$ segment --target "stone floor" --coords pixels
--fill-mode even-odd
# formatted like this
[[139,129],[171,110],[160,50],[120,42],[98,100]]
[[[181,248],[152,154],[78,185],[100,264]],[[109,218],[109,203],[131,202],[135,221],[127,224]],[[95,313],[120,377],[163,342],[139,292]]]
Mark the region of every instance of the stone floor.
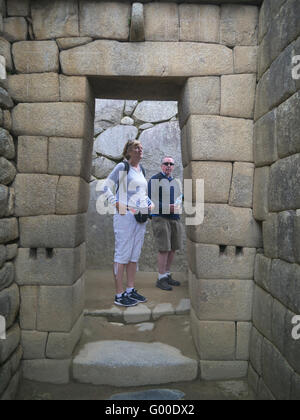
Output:
[[255,400],[253,393],[249,389],[246,381],[241,380],[214,382],[206,382],[197,380],[192,382],[186,382],[156,386],[151,386],[135,388],[118,388],[107,386],[97,386],[73,383],[66,385],[55,385],[24,380],[21,385],[17,398],[17,400],[108,400],[120,393],[124,393],[135,392],[145,390],[160,390],[164,389],[180,391],[184,394],[183,400],[195,400],[199,401],[208,400]]
[[[137,274],[136,288],[149,299],[145,305],[138,305],[139,310],[125,309],[113,306],[114,288],[113,276],[111,272],[101,272],[97,270],[89,270],[86,275],[86,305],[84,330],[82,338],[75,351],[74,356],[88,343],[110,340],[123,340],[129,342],[154,343],[162,343],[176,348],[186,357],[197,360],[198,356],[194,346],[189,320],[189,312],[188,285],[186,275],[182,273],[175,273],[173,277],[182,282],[182,286],[174,288],[172,292],[163,291],[155,287],[156,273],[147,273],[141,272]],[[168,395],[175,395],[174,399],[182,398],[184,400],[254,400],[254,395],[249,389],[246,380],[207,382],[198,379],[186,382],[167,383],[159,385],[116,387],[105,385],[96,385],[84,384],[74,381],[67,385],[55,385],[24,380],[21,385],[18,396],[18,400],[104,400],[125,398],[129,400],[144,399],[153,399],[153,395],[164,392]],[[132,392],[146,392],[138,397]]]

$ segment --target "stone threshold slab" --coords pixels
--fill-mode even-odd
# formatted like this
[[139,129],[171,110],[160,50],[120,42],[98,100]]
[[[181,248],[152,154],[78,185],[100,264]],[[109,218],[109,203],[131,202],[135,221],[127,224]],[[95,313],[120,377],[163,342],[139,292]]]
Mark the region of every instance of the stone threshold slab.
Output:
[[149,321],[155,321],[163,316],[174,315],[182,315],[189,314],[191,306],[190,299],[181,299],[178,305],[175,307],[170,303],[163,303],[157,304],[154,308],[150,309],[146,304],[140,304],[134,307],[126,308],[125,309],[114,306],[109,309],[85,309],[84,314],[85,316],[96,317],[105,317],[109,321],[125,323],[137,323]]

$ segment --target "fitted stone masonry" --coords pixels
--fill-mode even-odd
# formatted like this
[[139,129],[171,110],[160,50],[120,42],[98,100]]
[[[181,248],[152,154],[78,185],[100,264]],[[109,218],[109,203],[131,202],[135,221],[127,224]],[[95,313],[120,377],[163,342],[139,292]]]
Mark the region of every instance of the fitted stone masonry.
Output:
[[[205,216],[203,225],[187,229],[192,332],[199,356],[201,379],[231,379],[249,376],[249,382],[260,398],[295,399],[300,396],[299,343],[290,337],[291,318],[299,312],[299,143],[297,114],[299,82],[291,78],[292,57],[299,53],[299,1],[244,1],[239,4],[221,0],[212,5],[186,2],[141,2],[137,16],[132,13],[132,2],[77,0],[48,1],[44,0],[0,0],[0,55],[4,57],[7,80],[0,80],[0,121],[2,126],[0,155],[0,263],[0,314],[6,318],[9,341],[0,343],[0,397],[6,400],[15,396],[20,376],[19,367],[23,349],[23,374],[25,378],[61,384],[69,382],[73,351],[81,335],[83,327],[86,222],[92,157],[95,98],[179,100],[179,124],[182,130],[182,159],[186,178],[204,177],[205,182]],[[138,25],[142,35],[133,35],[132,25]]]

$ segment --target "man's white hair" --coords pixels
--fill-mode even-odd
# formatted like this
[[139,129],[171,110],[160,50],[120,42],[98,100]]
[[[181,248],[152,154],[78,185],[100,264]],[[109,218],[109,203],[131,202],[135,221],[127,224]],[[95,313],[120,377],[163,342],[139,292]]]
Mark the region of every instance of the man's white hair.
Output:
[[172,159],[174,162],[175,164],[175,159],[171,156],[164,156],[161,160],[161,164],[163,164],[164,160],[167,158]]

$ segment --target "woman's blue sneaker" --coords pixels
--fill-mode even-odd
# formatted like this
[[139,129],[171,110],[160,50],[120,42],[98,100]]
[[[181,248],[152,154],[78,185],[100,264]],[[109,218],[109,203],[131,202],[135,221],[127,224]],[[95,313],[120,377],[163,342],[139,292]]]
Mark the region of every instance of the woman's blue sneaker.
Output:
[[127,294],[129,298],[136,300],[139,303],[143,303],[147,302],[147,299],[143,296],[136,292],[138,291],[134,289],[129,293]]
[[130,297],[128,295],[125,291],[119,298],[116,294],[115,298],[115,302],[114,303],[119,306],[130,307],[135,306],[139,303],[137,300]]

